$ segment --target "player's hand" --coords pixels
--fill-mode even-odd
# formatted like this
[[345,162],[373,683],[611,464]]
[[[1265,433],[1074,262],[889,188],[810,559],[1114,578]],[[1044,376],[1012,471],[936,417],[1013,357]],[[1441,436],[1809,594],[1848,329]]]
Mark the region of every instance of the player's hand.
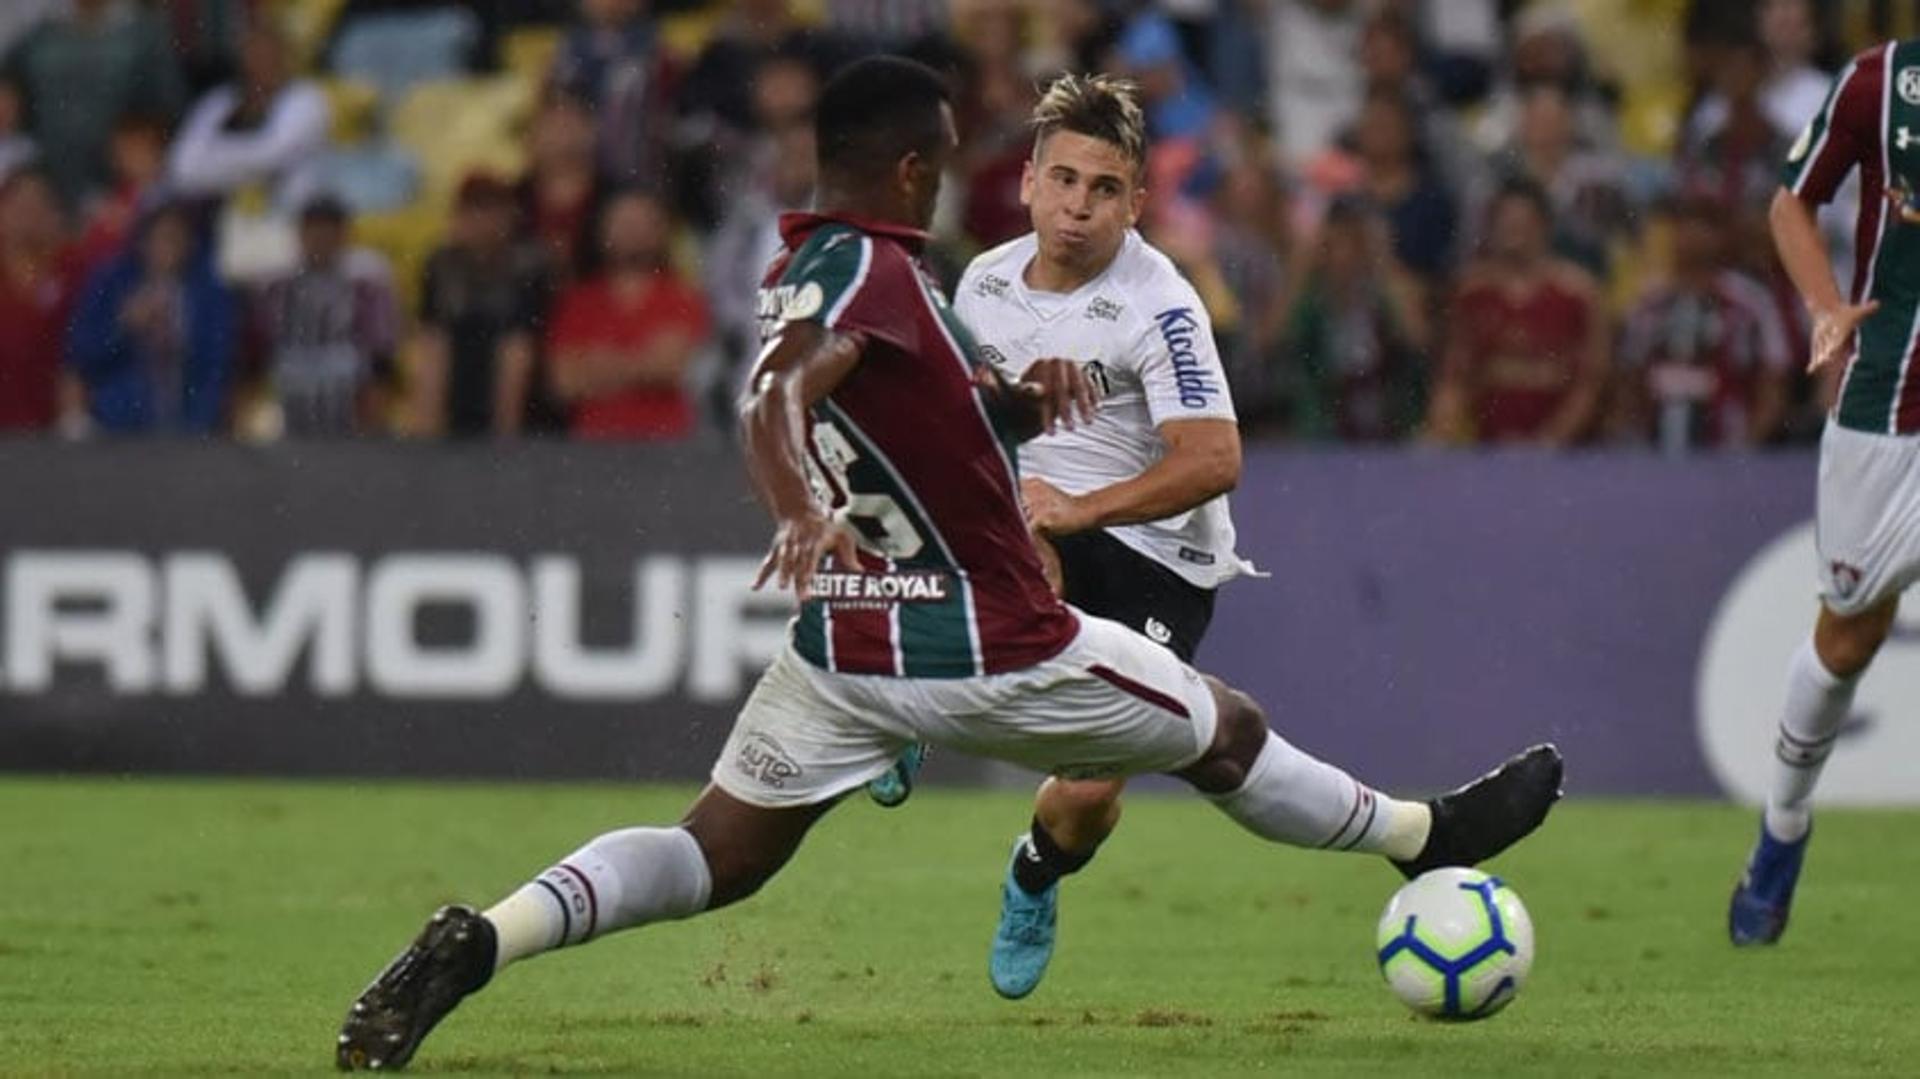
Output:
[[771,581],[781,590],[792,589],[800,601],[810,598],[814,575],[825,555],[832,554],[842,566],[859,568],[858,547],[854,534],[841,522],[815,511],[779,523],[769,552],[761,565],[753,586],[757,591]]
[[1029,367],[1019,382],[1010,382],[990,365],[982,364],[974,370],[974,381],[1001,420],[1018,440],[1024,441],[1044,433],[1051,434],[1063,425],[1071,430],[1078,421],[1091,421],[1097,409],[1098,395],[1083,366],[1071,360],[1049,358],[1037,361]]
[[1099,398],[1083,364],[1063,358],[1045,358],[1032,363],[1014,386],[1015,390],[1040,404],[1043,430],[1050,435],[1061,425],[1071,431],[1079,422],[1091,422],[1096,414]]
[[1039,478],[1030,476],[1023,479],[1021,485],[1022,499],[1030,529],[1043,536],[1066,535],[1084,531],[1094,526],[1090,507],[1085,501],[1068,494]]
[[1814,372],[1845,358],[1850,348],[1852,340],[1862,322],[1878,309],[1880,303],[1876,300],[1862,304],[1841,306],[1815,313],[1813,321],[1808,372]]

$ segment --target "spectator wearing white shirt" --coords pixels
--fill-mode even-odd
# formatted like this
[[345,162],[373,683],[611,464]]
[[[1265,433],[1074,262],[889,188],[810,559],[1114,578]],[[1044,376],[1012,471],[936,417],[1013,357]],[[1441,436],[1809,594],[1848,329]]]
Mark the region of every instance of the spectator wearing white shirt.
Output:
[[250,188],[262,189],[272,210],[290,220],[316,192],[319,164],[328,139],[329,107],[323,90],[313,81],[295,78],[288,43],[272,22],[262,20],[250,25],[241,42],[239,79],[208,92],[194,104],[178,134],[170,156],[169,173],[176,192],[189,197],[227,198]]
[[[1811,62],[1818,44],[1814,12],[1808,0],[1765,0],[1756,7],[1756,30],[1768,56],[1768,70],[1759,97],[1764,114],[1781,135],[1790,139],[1806,127],[1823,104],[1832,79]],[[1703,98],[1692,115],[1687,134],[1691,141],[1706,141],[1726,125],[1731,111],[1728,96],[1716,90]]]
[[1366,19],[1366,6],[1354,0],[1279,0],[1268,19],[1268,41],[1270,118],[1276,132],[1283,161],[1297,167],[1329,148],[1358,114],[1366,86],[1359,58],[1359,42]]

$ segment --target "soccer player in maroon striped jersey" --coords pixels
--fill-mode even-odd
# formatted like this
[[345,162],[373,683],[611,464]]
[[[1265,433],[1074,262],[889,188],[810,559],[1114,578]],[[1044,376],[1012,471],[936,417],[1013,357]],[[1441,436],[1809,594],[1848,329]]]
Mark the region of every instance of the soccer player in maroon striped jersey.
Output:
[[[1902,591],[1920,578],[1920,344],[1920,39],[1887,43],[1858,54],[1838,76],[1822,108],[1790,150],[1769,215],[1777,250],[1812,317],[1811,370],[1840,365],[1844,375],[1822,441],[1816,509],[1821,605],[1812,634],[1790,660],[1786,698],[1775,744],[1777,760],[1759,835],[1730,903],[1729,933],[1736,946],[1773,944],[1785,930],[1811,827],[1810,796],[1851,707],[1856,685],[1891,630]],[[1814,214],[1856,168],[1862,181],[1855,267],[1843,296]]]
[[336,1060],[344,1069],[403,1067],[434,1024],[510,962],[631,927],[694,916],[748,898],[779,871],[813,824],[841,798],[887,770],[905,746],[918,741],[1072,776],[1119,776],[1154,771],[1180,776],[1246,829],[1272,841],[1381,854],[1407,874],[1489,858],[1537,828],[1558,796],[1563,766],[1552,746],[1534,747],[1476,782],[1425,804],[1392,799],[1294,748],[1269,729],[1255,703],[1119,624],[1074,612],[1049,590],[1022,513],[1010,445],[1083,413],[1092,401],[1083,373],[1067,361],[1039,362],[1011,384],[982,362],[918,260],[943,170],[957,146],[945,84],[924,66],[877,57],[852,65],[824,89],[816,115],[821,211],[786,219],[787,250],[770,273],[762,304],[768,335],[741,417],[751,479],[777,524],[762,580],[794,589],[802,603],[788,647],[772,662],[743,707],[707,787],[677,826],[628,828],[596,837],[485,912],[446,906],[353,1003],[337,1040]]

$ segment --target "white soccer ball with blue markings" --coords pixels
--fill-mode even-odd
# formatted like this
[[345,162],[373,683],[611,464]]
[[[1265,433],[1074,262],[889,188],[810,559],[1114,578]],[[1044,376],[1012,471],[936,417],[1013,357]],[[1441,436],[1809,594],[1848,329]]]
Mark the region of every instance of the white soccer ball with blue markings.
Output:
[[1535,956],[1532,922],[1518,895],[1499,878],[1472,868],[1443,868],[1427,872],[1400,889],[1389,902],[1377,928],[1377,955],[1382,973],[1392,990],[1406,1005],[1421,1015],[1444,1020],[1475,1020],[1494,1014],[1511,1002],[1525,981]]

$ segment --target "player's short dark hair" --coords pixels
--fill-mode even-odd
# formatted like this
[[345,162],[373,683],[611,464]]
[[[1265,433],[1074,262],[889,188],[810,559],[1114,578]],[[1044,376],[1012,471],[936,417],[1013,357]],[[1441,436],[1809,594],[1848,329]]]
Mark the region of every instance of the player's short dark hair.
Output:
[[936,72],[922,64],[895,56],[874,56],[854,62],[832,78],[822,90],[814,115],[818,161],[823,172],[851,173],[888,167],[909,153],[932,153],[946,136],[941,107],[952,99],[947,85]]
[[1033,110],[1030,121],[1035,133],[1034,152],[1036,159],[1044,142],[1058,131],[1068,131],[1105,142],[1117,148],[1135,168],[1136,177],[1145,171],[1147,144],[1144,115],[1138,101],[1137,87],[1131,80],[1102,74],[1084,76],[1068,73],[1050,84]]

